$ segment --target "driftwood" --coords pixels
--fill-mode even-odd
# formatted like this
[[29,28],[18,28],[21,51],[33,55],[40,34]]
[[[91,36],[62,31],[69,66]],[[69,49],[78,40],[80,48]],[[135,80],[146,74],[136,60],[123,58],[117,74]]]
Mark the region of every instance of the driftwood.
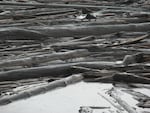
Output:
[[22,51],[27,50],[33,48],[41,48],[43,46],[40,44],[34,44],[30,45],[26,45],[12,48],[1,49],[0,52],[13,51]]
[[42,63],[55,60],[64,60],[71,59],[79,57],[81,57],[89,55],[89,52],[86,50],[73,50],[75,51],[63,52],[48,54],[38,55],[36,56],[23,58],[14,60],[10,60],[2,62],[0,62],[0,66],[1,68],[3,67],[18,66],[35,66],[40,64],[41,63]]
[[136,24],[127,24],[111,25],[103,25],[87,26],[66,26],[44,27],[29,27],[28,29],[34,30],[52,37],[58,37],[77,36],[81,36],[98,35],[102,35],[116,32],[123,31],[142,32],[142,31],[144,32],[149,31],[150,27],[150,23],[140,23]]
[[150,27],[150,23],[141,23],[137,24],[128,24],[110,25],[104,25],[86,26],[67,26],[43,27],[29,27],[28,30],[26,29],[10,27],[11,28],[0,29],[0,36],[2,40],[7,39],[23,39],[27,40],[28,39],[41,40],[48,39],[48,35],[50,37],[56,37],[79,36],[99,35],[102,35],[116,32],[123,31],[131,31],[135,32],[142,31],[140,32],[145,31],[143,32],[149,31]]
[[70,75],[72,72],[70,68],[70,64],[61,64],[63,65],[49,66],[39,67],[29,68],[14,70],[7,71],[5,72],[1,72],[0,75],[0,81],[18,80],[23,79],[35,78],[50,76],[58,76],[56,77],[60,76],[59,77]]
[[78,70],[71,67],[74,66],[78,66],[90,68],[101,69],[108,68],[112,68],[118,66],[120,66],[114,62],[100,62],[96,61],[94,62],[83,62],[71,63],[61,64],[46,66],[37,67],[29,68],[20,69],[16,70],[12,70],[4,72],[1,72],[0,75],[0,81],[2,81],[16,80],[25,79],[34,78],[50,76],[57,77],[62,77],[72,74],[83,72],[86,72],[83,70]]
[[113,81],[127,83],[139,83],[146,84],[150,84],[150,78],[139,76],[134,74],[126,73],[118,73],[113,76]]
[[1,40],[9,40],[16,39],[14,40],[18,39],[27,40],[27,39],[32,40],[44,40],[49,38],[44,34],[41,34],[41,33],[37,31],[24,29],[20,28],[3,28],[1,29],[0,30],[0,34]]
[[69,77],[67,77],[63,79],[54,81],[44,86],[41,86],[37,88],[29,90],[30,91],[25,91],[15,95],[9,96],[11,97],[1,98],[0,101],[0,105],[3,105],[8,104],[14,101],[16,101],[22,99],[29,98],[29,97],[41,94],[55,89],[59,87],[66,87],[68,85],[81,81],[83,79],[82,75],[78,74],[80,75],[73,75]]
[[140,42],[141,40],[145,40],[144,39],[149,37],[150,35],[148,34],[144,35],[143,35],[139,37],[132,39],[127,40],[123,42],[116,44],[114,44],[106,47],[111,47],[125,45],[132,44]]
[[135,108],[133,108],[129,105],[127,104],[129,103],[127,103],[120,98],[117,94],[118,94],[116,90],[115,91],[113,90],[111,91],[111,95],[124,109],[129,113],[137,113],[136,109],[135,111],[134,109]]
[[99,93],[97,94],[106,100],[106,101],[110,103],[113,107],[117,108],[117,110],[121,113],[122,110],[123,112],[123,110],[120,106],[116,105],[117,104],[110,99],[106,97],[106,95]]
[[88,8],[99,9],[103,8],[116,9],[132,10],[139,10],[137,8],[125,7],[121,7],[113,6],[115,7],[111,6],[102,6],[90,5],[86,5],[72,4],[53,4],[55,3],[51,4],[42,4],[38,3],[38,4],[33,3],[35,4],[25,3],[16,3],[4,2],[0,2],[0,5],[4,5],[17,6],[31,6],[38,7],[53,8],[73,8],[77,9]]
[[7,14],[2,15],[1,13],[0,18],[1,19],[7,19],[12,18],[14,20],[26,19],[30,19],[35,18],[41,16],[45,16],[49,15],[47,16],[54,15],[58,15],[67,13],[71,12],[75,12],[77,10],[74,9],[70,10],[66,10],[62,11],[64,10],[60,11],[54,11],[50,12],[50,9],[49,12],[44,11],[46,12],[41,12],[37,13],[39,12],[36,13],[32,12],[32,13],[28,11],[22,12],[20,12],[16,11],[16,14],[12,15],[13,14],[9,14],[5,15]]
[[[111,62],[97,61],[94,61],[90,62],[84,62],[70,63],[53,65],[37,67],[21,69],[16,70],[12,70],[0,73],[0,81],[4,81],[15,80],[24,79],[33,78],[51,76],[58,76],[56,77],[66,76],[71,74],[83,72],[87,71],[88,70],[76,69],[72,68],[72,66],[76,66],[89,68],[98,69],[116,70],[124,72],[122,71],[125,71],[135,69],[139,69],[148,68],[149,70],[149,66],[142,64],[143,65],[139,64],[129,66],[125,66],[121,64],[115,63],[117,62]],[[142,79],[137,79],[137,81],[140,81]],[[149,81],[144,81],[147,82]]]
[[126,55],[123,60],[123,64],[126,65],[128,65],[138,63],[146,62],[150,61],[150,54],[147,52],[148,53],[144,52],[146,53],[142,52],[144,53],[141,52],[139,53],[138,53],[131,55]]

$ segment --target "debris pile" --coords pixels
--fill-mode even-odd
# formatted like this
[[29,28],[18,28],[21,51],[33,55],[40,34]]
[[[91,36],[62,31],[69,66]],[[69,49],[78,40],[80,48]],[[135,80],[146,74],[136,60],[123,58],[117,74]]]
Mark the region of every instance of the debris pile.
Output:
[[[150,4],[149,0],[91,0],[33,0],[9,0],[0,2],[0,38],[1,36],[0,45],[0,105],[7,104],[21,99],[40,94],[59,87],[64,87],[70,84],[82,81],[87,82],[110,83],[114,85],[114,89],[108,93],[129,113],[136,113],[136,110],[127,105],[121,98],[115,95],[118,89],[123,88],[124,91],[129,93],[140,102],[137,106],[144,108],[150,108],[150,95],[145,95],[141,92],[137,92],[133,89],[138,88],[145,88],[149,90],[150,78],[150,14],[149,10]],[[86,110],[92,113],[92,108],[81,106],[79,112],[82,113],[86,111]],[[26,86],[27,88],[20,91],[15,91],[13,90],[21,86]],[[30,85],[35,86],[30,88]]]

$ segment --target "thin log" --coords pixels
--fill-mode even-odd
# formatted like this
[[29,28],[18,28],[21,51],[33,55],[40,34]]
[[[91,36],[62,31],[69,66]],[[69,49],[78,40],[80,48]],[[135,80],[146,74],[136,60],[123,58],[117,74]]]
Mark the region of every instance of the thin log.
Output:
[[106,47],[111,47],[124,45],[133,44],[140,42],[140,41],[145,39],[149,37],[150,37],[150,35],[148,34],[144,34],[146,35],[142,35],[142,36],[131,39],[129,39],[120,43],[116,44],[114,44]]
[[18,94],[7,97],[1,98],[0,101],[0,105],[5,105],[18,100],[28,98],[32,96],[34,96],[50,91],[55,89],[59,87],[65,87],[71,84],[73,84],[79,82],[83,79],[83,76],[79,74],[77,75],[73,75],[69,77],[63,78],[65,79],[58,80],[51,82],[48,84],[44,86],[40,86],[40,87],[33,89],[28,90],[30,91],[25,91]]
[[129,73],[116,73],[115,75],[114,73],[113,80],[117,82],[131,83],[137,83],[150,84],[150,78],[144,77]]
[[123,111],[121,107],[115,104],[115,102],[114,102],[108,98],[104,95],[100,93],[97,94],[106,100],[106,101],[110,103],[113,107],[117,108],[117,111],[118,109],[120,113],[123,113],[120,111]]
[[118,94],[116,91],[116,89],[114,93],[114,91],[111,91],[111,95],[123,108],[129,113],[137,113],[137,111],[133,109],[130,105],[127,104],[129,103],[127,103],[120,98],[117,94]]
[[27,50],[33,48],[37,48],[35,49],[41,48],[41,44],[33,44],[31,45],[26,45],[12,48],[1,49],[0,52],[13,51],[22,51]]

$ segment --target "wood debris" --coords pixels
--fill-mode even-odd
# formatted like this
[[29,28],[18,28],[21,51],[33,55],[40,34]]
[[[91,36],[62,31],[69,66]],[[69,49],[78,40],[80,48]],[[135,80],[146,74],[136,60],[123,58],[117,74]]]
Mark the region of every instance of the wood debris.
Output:
[[[117,92],[118,89],[124,93],[129,93],[140,102],[134,106],[138,109],[143,108],[150,108],[150,97],[145,95],[141,92],[136,93],[135,88],[144,88],[150,90],[149,83],[150,85],[150,4],[150,0],[71,0],[49,0],[51,1],[43,0],[7,0],[5,1],[0,1],[0,38],[1,36],[0,45],[0,105],[6,104],[25,98],[43,93],[55,88],[65,86],[82,80],[85,82],[91,82],[108,83],[113,84],[117,90],[111,90],[111,95],[118,103],[120,107],[116,107],[113,102],[109,102],[119,111],[114,111],[114,113],[123,113],[122,108],[129,113],[137,113],[138,111],[132,107],[119,96]],[[87,106],[81,105],[78,112],[81,113],[90,113],[94,112],[94,109],[99,109],[100,107]],[[22,86],[27,87],[27,88],[20,90],[16,93],[14,89]],[[33,88],[29,88],[30,85],[36,85],[39,84],[39,87]],[[105,100],[109,100],[100,94]],[[119,89],[124,88],[124,91]]]

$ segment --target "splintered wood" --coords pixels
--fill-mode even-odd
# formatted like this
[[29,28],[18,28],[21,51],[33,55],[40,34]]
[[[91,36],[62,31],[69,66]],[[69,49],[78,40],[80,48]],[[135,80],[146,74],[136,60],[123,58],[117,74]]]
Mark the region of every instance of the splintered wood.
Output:
[[[150,90],[150,11],[150,0],[70,0],[7,0],[0,2],[0,72],[0,105],[8,104],[15,101],[44,93],[53,89],[66,86],[70,84],[82,81],[89,83],[107,83],[112,84],[115,89],[109,91],[110,97],[114,99],[118,103],[119,107],[115,107],[117,110],[111,111],[110,109],[106,112],[122,113],[126,112],[131,113],[148,113],[149,109],[144,109],[142,112],[141,108],[150,108],[150,95],[146,95],[140,89]],[[131,106],[118,95],[118,89],[123,93],[127,93],[133,96],[134,99],[139,102],[135,106]],[[105,109],[105,107],[81,105],[77,112],[82,113],[95,113],[94,109]],[[106,101],[110,100],[100,94]],[[19,90],[15,90],[21,87],[26,87]],[[112,101],[108,103],[114,104]],[[36,88],[29,86],[36,86]]]

